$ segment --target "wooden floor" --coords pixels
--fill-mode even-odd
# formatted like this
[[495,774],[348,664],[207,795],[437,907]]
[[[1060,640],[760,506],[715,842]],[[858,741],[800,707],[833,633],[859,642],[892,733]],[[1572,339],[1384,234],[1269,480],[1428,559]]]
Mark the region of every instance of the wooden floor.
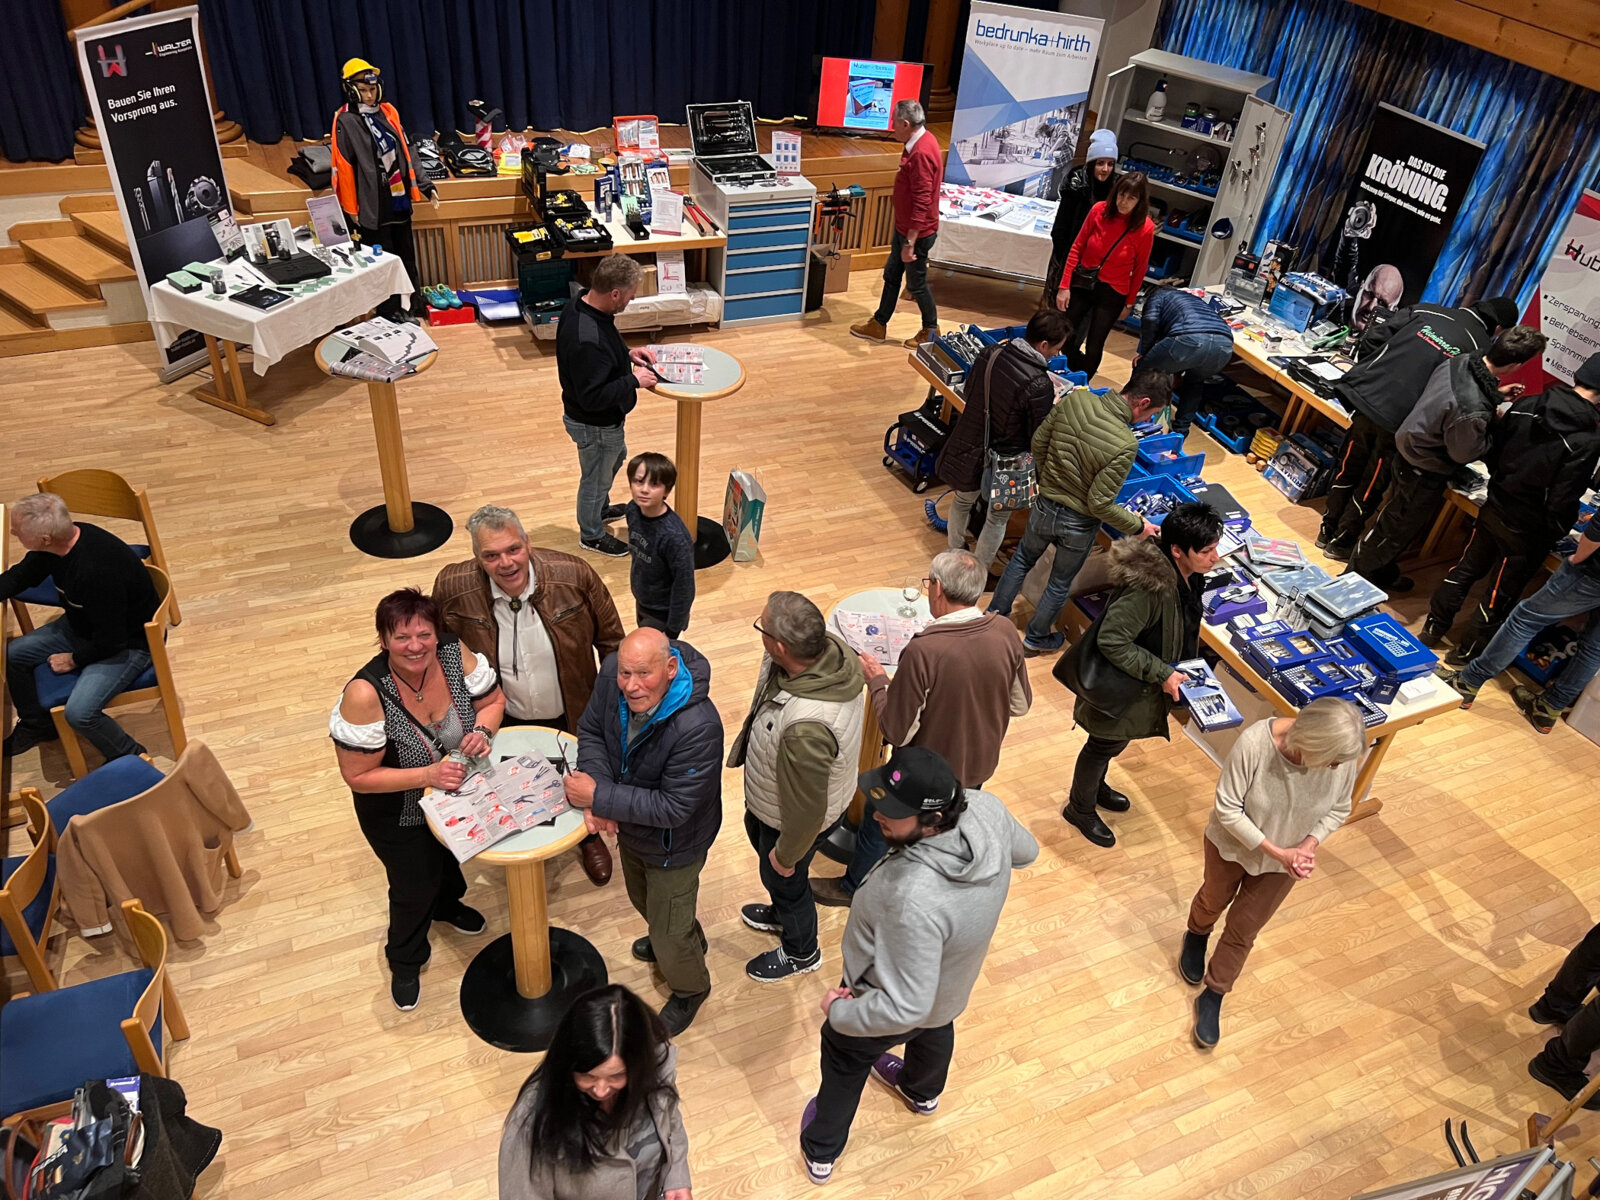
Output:
[[[1136,1197],[1337,1198],[1445,1166],[1440,1122],[1465,1116],[1484,1155],[1513,1150],[1525,1113],[1557,1102],[1524,1071],[1546,1035],[1523,1012],[1600,907],[1600,827],[1593,818],[1600,750],[1565,726],[1539,738],[1493,684],[1477,705],[1400,736],[1378,780],[1384,812],[1338,834],[1266,932],[1224,1012],[1222,1045],[1203,1055],[1189,1041],[1193,994],[1174,969],[1217,771],[1188,741],[1138,743],[1113,767],[1112,782],[1134,798],[1113,851],[1093,849],[1058,817],[1081,733],[1071,728],[1069,697],[1034,660],[1034,711],[1016,722],[992,787],[1041,841],[1039,862],[1018,876],[980,983],[958,1027],[955,1069],[937,1117],[919,1120],[871,1086],[830,1192],[848,1197]],[[0,384],[0,495],[28,493],[39,476],[83,466],[110,466],[149,489],[186,618],[169,643],[190,734],[212,745],[256,819],[238,844],[245,871],[204,940],[175,946],[173,975],[194,1031],[169,1059],[197,1118],[226,1130],[221,1155],[199,1186],[202,1198],[493,1197],[501,1119],[536,1058],[492,1050],[463,1026],[456,987],[479,942],[439,932],[417,1011],[394,1011],[382,962],[384,875],[359,834],[324,726],[338,689],[373,651],[373,602],[469,554],[465,531],[423,561],[388,562],[361,556],[345,537],[353,516],[381,500],[371,427],[360,385],[324,378],[300,351],[251,387],[280,423],[265,429],[158,384],[149,343],[13,360]],[[883,428],[921,399],[900,350],[849,338],[877,294],[863,275],[806,324],[702,335],[745,360],[750,385],[706,412],[701,510],[717,512],[729,468],[760,468],[770,497],[760,560],[704,571],[688,637],[714,664],[712,694],[731,730],[743,716],[761,651],[751,625],[770,589],[796,588],[821,603],[919,573],[944,540],[926,525],[922,501],[880,465]],[[698,1197],[809,1196],[797,1151],[798,1116],[817,1084],[817,1000],[836,977],[843,910],[822,909],[823,972],[774,986],[746,980],[743,963],[774,943],[738,922],[738,906],[760,896],[741,822],[740,776],[725,775],[725,823],[700,894],[716,990],[681,1045],[680,1084]],[[464,517],[488,500],[518,509],[537,544],[574,550],[575,454],[562,431],[553,357],[521,331],[438,330],[439,366],[400,388],[414,496]],[[659,1002],[665,993],[626,948],[642,931],[620,884],[595,890],[570,856],[552,869],[552,918],[592,939],[617,979]],[[1311,542],[1317,521],[1197,432],[1189,443],[1267,529]],[[933,272],[945,318],[1010,324],[1032,309],[1032,291]],[[646,397],[629,421],[629,448],[672,451],[672,407]],[[67,983],[126,969],[108,938],[65,946]],[[507,931],[501,872],[469,866],[470,900]],[[51,751],[20,760],[17,783],[60,787],[65,764]],[[171,751],[154,710],[127,719],[165,767]],[[628,613],[626,561],[593,560]],[[1131,343],[1115,334],[1107,372],[1120,382]],[[892,332],[906,337],[918,323],[905,303]],[[1420,619],[1430,577],[1403,611]]]

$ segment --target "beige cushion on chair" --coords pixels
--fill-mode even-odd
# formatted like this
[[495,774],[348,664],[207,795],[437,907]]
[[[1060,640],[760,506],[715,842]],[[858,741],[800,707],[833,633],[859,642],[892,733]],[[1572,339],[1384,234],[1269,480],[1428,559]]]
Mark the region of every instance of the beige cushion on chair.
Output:
[[90,814],[75,817],[61,833],[57,856],[66,920],[81,931],[113,926],[126,946],[132,944],[119,907],[123,900],[138,898],[147,912],[168,916],[175,938],[190,941],[204,933],[204,916],[215,913],[222,905],[226,859],[231,851],[234,832],[247,828],[252,821],[236,790],[205,742],[190,742],[170,775],[143,793]]

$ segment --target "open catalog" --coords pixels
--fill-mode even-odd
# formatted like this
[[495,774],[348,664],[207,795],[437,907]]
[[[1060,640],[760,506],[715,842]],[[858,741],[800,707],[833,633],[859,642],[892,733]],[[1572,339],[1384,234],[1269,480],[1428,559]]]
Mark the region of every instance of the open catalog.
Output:
[[469,776],[455,793],[431,792],[420,800],[433,828],[460,863],[479,852],[512,835],[550,821],[569,809],[560,776],[545,757],[524,754],[506,759],[492,767]]
[[929,622],[923,618],[837,610],[834,615],[837,630],[851,648],[874,658],[884,667],[892,669],[897,666],[901,655],[913,636],[924,628]]

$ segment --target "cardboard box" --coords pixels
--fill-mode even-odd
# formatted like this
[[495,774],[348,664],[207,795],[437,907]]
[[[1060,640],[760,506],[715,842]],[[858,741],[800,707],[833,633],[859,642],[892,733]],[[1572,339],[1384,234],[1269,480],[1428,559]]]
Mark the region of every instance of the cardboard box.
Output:
[[641,275],[638,287],[635,293],[636,297],[649,297],[658,295],[658,273],[656,264],[652,261],[649,262],[641,262]]
[[837,250],[825,245],[812,245],[813,270],[822,270],[824,274],[823,293],[829,294],[846,291],[849,285],[853,252],[849,250]]

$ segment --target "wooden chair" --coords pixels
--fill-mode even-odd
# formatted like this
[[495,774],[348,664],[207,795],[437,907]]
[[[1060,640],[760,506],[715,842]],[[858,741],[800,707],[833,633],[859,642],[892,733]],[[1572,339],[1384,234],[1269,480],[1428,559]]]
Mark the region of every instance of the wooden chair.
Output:
[[[156,611],[144,627],[152,665],[134,683],[133,687],[114,698],[106,707],[116,708],[153,699],[161,700],[176,756],[182,755],[186,742],[180,705],[166,651],[165,639],[167,626],[171,625],[172,597],[166,572],[152,563],[146,563],[160,601]],[[81,779],[89,772],[76,732],[66,722],[65,706],[79,673],[55,674],[45,662],[35,669],[35,681],[40,703],[49,709],[74,778]]]
[[20,960],[36,992],[50,992],[58,987],[44,959],[44,950],[50,937],[50,927],[60,899],[60,882],[55,863],[56,835],[48,810],[36,790],[30,788],[23,791],[18,799],[29,823],[33,846],[26,856],[4,859],[0,882],[0,961]]
[[145,968],[10,1001],[0,1028],[0,1112],[7,1124],[69,1099],[85,1080],[147,1073],[165,1077],[164,1042],[188,1038],[189,1029],[166,970],[168,943],[164,926],[133,899],[121,905]]
[[[171,572],[161,544],[145,489],[133,487],[121,476],[109,470],[86,468],[38,480],[38,491],[60,495],[73,513],[89,517],[97,516],[136,522],[142,526],[145,543],[131,546],[139,556],[159,567],[170,577]],[[33,626],[25,605],[32,604],[44,607],[62,607],[52,580],[17,596],[13,602],[19,625],[24,632],[32,632]],[[175,596],[171,608],[171,623],[176,626],[182,622]]]

